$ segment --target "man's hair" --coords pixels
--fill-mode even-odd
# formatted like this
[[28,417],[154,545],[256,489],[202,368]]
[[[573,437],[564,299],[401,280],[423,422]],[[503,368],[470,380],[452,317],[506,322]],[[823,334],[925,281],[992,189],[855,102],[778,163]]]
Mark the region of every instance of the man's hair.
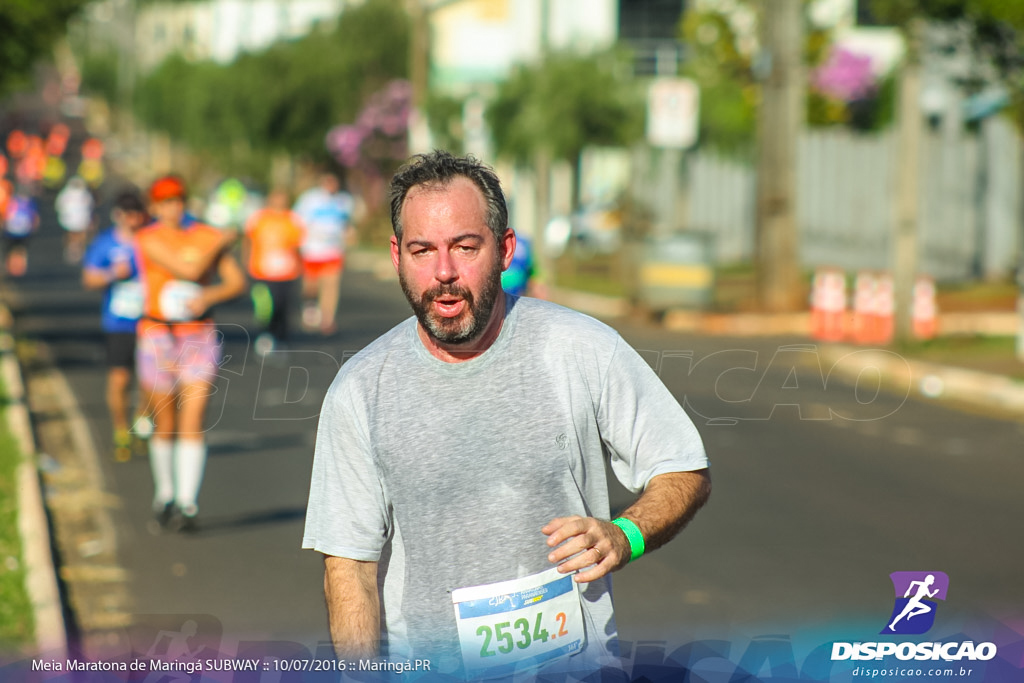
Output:
[[137,191],[129,190],[121,193],[117,196],[114,202],[114,208],[124,212],[139,212],[141,213],[146,211],[145,205]]
[[493,169],[471,156],[458,157],[446,151],[435,150],[427,154],[416,155],[396,172],[389,185],[389,199],[393,231],[400,244],[402,237],[401,213],[406,197],[411,189],[418,186],[445,188],[455,179],[461,177],[469,179],[481,192],[487,204],[485,220],[499,244],[508,227],[508,209],[498,178]]

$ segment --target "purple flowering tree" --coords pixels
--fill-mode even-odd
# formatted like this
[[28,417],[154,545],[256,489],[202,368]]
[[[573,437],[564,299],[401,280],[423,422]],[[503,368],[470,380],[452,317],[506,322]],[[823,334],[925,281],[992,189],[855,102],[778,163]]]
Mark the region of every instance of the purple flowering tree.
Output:
[[867,98],[875,92],[877,85],[876,77],[873,71],[870,57],[858,54],[848,49],[837,46],[831,52],[828,59],[813,73],[813,86],[824,95],[847,103]]
[[358,185],[358,189],[371,212],[382,206],[384,195],[384,182],[408,156],[407,131],[412,105],[412,88],[408,80],[392,80],[369,97],[354,123],[338,125],[331,129],[326,136],[326,147],[336,161],[349,170],[350,178]]

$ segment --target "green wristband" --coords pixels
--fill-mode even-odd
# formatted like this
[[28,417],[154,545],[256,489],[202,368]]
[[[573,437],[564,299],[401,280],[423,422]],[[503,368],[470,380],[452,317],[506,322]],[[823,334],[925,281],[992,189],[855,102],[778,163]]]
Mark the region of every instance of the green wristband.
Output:
[[643,536],[640,530],[636,524],[628,519],[620,517],[613,520],[611,523],[617,526],[623,531],[626,536],[630,546],[631,552],[630,563],[642,556],[645,551],[645,544]]

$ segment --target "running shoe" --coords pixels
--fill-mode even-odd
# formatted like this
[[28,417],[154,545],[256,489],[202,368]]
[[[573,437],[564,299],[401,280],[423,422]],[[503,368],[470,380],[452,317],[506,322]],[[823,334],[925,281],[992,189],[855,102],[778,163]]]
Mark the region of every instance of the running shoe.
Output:
[[154,431],[154,425],[149,415],[138,415],[130,431],[140,439],[145,440],[150,438]]
[[115,430],[113,441],[114,445],[114,457],[117,462],[126,462],[130,460],[132,456],[132,438],[130,433],[126,430]]
[[170,529],[172,522],[175,518],[177,509],[173,502],[168,502],[155,511],[154,519],[161,530],[166,530]]
[[177,531],[184,533],[196,533],[199,529],[198,516],[198,508],[194,505],[189,505],[179,510],[180,514],[177,520]]
[[275,340],[273,336],[268,333],[263,333],[258,335],[254,343],[256,353],[261,357],[263,357],[272,352],[275,348]]

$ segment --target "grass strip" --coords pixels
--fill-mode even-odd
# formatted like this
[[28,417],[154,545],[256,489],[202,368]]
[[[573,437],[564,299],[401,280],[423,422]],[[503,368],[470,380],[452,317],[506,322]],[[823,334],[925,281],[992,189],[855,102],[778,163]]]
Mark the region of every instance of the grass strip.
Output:
[[[31,604],[26,588],[26,578],[19,526],[18,479],[18,469],[24,458],[8,427],[6,408],[0,412],[0,653],[12,653],[24,650],[34,642],[34,622]],[[0,385],[0,403],[5,404],[10,401],[5,388]]]

